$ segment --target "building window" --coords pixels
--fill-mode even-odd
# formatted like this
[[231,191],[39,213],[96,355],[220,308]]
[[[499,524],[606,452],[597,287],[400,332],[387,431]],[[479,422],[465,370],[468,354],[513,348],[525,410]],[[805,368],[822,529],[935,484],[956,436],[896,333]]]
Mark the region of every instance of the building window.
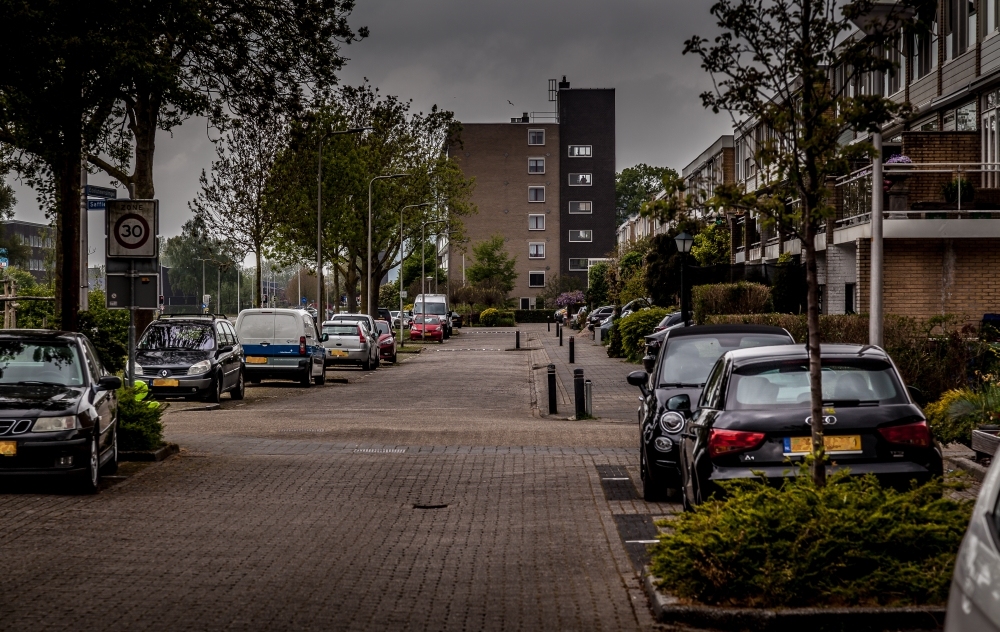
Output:
[[901,34],[891,46],[887,53],[888,59],[894,64],[894,68],[885,74],[885,84],[884,95],[891,95],[898,92],[904,88],[906,72],[906,57],[904,53],[905,38]]
[[917,122],[910,126],[912,131],[939,131],[937,116],[936,115]]
[[592,145],[569,145],[568,152],[569,157],[592,157]]
[[529,130],[528,133],[529,134],[528,145],[535,146],[540,146],[545,145],[545,130]]
[[545,174],[545,162],[544,158],[529,158],[528,163],[528,170],[529,174]]
[[997,31],[1000,26],[1000,20],[997,19],[1000,17],[1000,10],[998,10],[1000,4],[1000,0],[987,0],[985,4],[985,17],[984,34],[989,35]]
[[569,214],[592,214],[592,202],[588,201],[571,201],[569,204]]
[[569,173],[569,186],[592,186],[592,174],[588,173]]
[[538,231],[545,230],[545,215],[539,214],[532,214],[528,216],[529,220],[529,230]]
[[588,266],[589,260],[586,258],[569,258],[569,271],[588,271]]
[[545,186],[530,186],[529,189],[529,202],[545,202]]
[[946,61],[957,57],[976,45],[977,31],[977,9],[975,0],[944,0],[944,14],[945,20],[943,29]]
[[530,271],[528,277],[529,275],[529,287],[545,287],[545,271]]
[[529,242],[529,259],[545,259],[545,242]]
[[569,233],[569,242],[592,242],[592,230],[570,230]]
[[936,18],[931,22],[930,33],[920,34],[914,34],[913,51],[913,59],[912,66],[914,79],[922,78],[936,68],[937,58],[938,25]]

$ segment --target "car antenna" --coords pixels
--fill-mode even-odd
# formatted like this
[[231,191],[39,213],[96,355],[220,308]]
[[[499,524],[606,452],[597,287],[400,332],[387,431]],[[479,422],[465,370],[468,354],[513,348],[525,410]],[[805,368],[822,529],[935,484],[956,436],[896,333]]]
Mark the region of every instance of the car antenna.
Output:
[[857,353],[858,356],[862,355],[867,351],[871,349],[877,349],[878,347],[874,345],[867,344],[863,346],[862,346]]

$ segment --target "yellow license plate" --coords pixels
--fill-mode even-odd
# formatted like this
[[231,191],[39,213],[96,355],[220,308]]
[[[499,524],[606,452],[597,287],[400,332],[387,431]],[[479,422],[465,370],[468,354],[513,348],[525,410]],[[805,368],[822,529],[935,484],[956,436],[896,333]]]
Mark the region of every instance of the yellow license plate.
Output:
[[17,446],[16,441],[0,441],[0,456],[16,456]]
[[[861,452],[861,437],[858,435],[824,435],[824,444],[826,452],[830,453],[837,452]],[[810,436],[804,437],[793,437],[786,439],[786,452],[791,453],[807,453],[811,452],[812,446],[812,440]]]
[[168,379],[158,378],[153,380],[152,385],[155,387],[175,387],[179,385],[179,381],[176,379]]
[[267,357],[249,357],[249,355],[246,359],[246,363],[251,364],[267,364]]
[[332,357],[349,357],[349,352],[345,350],[330,349],[328,354]]

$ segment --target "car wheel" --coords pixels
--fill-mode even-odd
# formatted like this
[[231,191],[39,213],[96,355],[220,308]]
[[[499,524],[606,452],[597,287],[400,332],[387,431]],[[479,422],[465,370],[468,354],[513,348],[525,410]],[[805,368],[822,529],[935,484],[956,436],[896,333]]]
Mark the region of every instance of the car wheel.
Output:
[[117,473],[118,469],[118,454],[117,431],[116,427],[112,439],[112,449],[111,447],[112,454],[111,458],[101,469],[101,475],[113,475]]
[[391,362],[394,364],[398,363],[397,362],[397,353],[394,353],[391,359]]
[[99,490],[100,475],[99,458],[98,439],[95,432],[95,436],[91,438],[90,447],[87,464],[87,470],[80,480],[78,489],[81,493],[88,494],[96,494]]
[[312,380],[311,371],[308,365],[304,370],[302,375],[299,381],[302,386],[307,388],[312,385]]
[[652,476],[649,470],[649,465],[645,454],[645,450],[642,446],[640,449],[640,476],[643,486],[643,499],[648,502],[658,502],[664,499],[665,495],[663,487],[653,480]]
[[210,387],[210,389],[206,395],[206,401],[210,403],[220,403],[223,390],[223,380],[221,372],[217,372]]
[[245,395],[245,378],[243,372],[241,368],[238,375],[238,382],[236,386],[230,393],[231,399],[236,400],[243,400]]
[[320,386],[325,384],[326,378],[326,371],[325,364],[323,370],[319,376],[314,376],[314,383]]

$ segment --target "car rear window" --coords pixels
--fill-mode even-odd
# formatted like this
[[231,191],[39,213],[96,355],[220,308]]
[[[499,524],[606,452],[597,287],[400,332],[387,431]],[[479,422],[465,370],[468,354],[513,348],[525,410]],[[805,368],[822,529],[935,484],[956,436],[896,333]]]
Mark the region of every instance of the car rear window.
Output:
[[269,339],[274,338],[274,314],[245,314],[240,323],[238,334],[241,338],[256,339]]
[[443,315],[447,313],[446,304],[444,303],[433,303],[426,303],[426,309],[424,309],[425,303],[416,303],[414,307],[414,313],[424,313],[434,315]]
[[700,336],[683,336],[668,340],[664,358],[661,362],[660,384],[680,384],[703,385],[715,363],[725,352],[732,350],[765,346],[789,344],[793,341],[788,336],[773,334],[730,333],[732,334],[708,334]]
[[[737,369],[730,378],[726,409],[760,410],[764,409],[810,407],[810,397],[808,363],[805,359],[755,364]],[[892,366],[886,361],[858,358],[854,359],[823,359],[821,375],[823,402],[842,406],[861,405],[899,404],[907,402],[901,383]]]
[[358,335],[358,328],[357,324],[351,324],[346,323],[342,324],[323,325],[323,333],[333,336],[336,335],[351,335],[355,336]]
[[296,317],[290,314],[276,314],[274,317],[274,339],[297,339],[302,336],[304,331],[303,327]]

